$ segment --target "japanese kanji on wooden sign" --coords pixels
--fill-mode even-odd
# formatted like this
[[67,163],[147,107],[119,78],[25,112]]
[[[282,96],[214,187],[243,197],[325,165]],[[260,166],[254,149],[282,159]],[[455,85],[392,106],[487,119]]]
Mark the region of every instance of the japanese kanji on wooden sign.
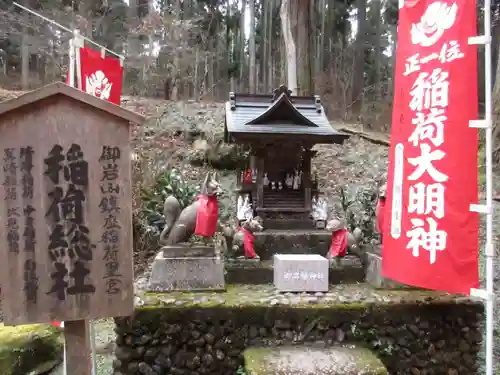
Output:
[[3,219],[0,227],[1,255],[0,276],[3,298],[3,312],[5,324],[16,324],[84,320],[113,316],[125,316],[133,313],[133,279],[130,123],[143,123],[143,117],[108,102],[91,96],[61,83],[56,83],[7,102],[0,104],[0,149],[1,157],[0,180],[3,185],[0,195],[0,214]]

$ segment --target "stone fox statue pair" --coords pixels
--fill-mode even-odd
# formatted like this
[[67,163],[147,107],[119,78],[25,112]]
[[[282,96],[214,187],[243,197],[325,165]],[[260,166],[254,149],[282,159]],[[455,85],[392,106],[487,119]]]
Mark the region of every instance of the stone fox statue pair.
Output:
[[223,192],[217,179],[217,174],[208,173],[204,181],[200,191],[200,195],[193,203],[181,210],[181,206],[177,198],[171,195],[167,197],[164,203],[164,210],[165,226],[160,236],[160,243],[163,245],[173,245],[185,242],[195,233],[197,222],[198,213],[204,203],[199,197],[206,197],[209,199],[215,199]]

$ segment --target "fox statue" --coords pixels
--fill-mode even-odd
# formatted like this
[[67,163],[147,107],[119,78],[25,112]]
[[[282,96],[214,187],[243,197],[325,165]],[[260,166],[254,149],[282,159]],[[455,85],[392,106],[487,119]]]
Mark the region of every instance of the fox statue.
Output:
[[[174,245],[188,241],[190,237],[194,234],[196,229],[198,212],[203,203],[198,199],[182,210],[179,201],[174,196],[170,195],[166,199],[164,203],[164,210],[165,226],[160,236],[160,244],[165,245]],[[200,195],[216,198],[223,192],[218,181],[216,173],[212,174],[209,172],[207,174],[200,191]]]

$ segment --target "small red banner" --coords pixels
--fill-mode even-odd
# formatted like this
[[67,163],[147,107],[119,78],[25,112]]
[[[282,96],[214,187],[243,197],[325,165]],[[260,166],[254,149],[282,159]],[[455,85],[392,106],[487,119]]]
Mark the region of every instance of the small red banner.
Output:
[[382,271],[384,276],[405,284],[454,293],[470,294],[470,288],[478,287],[478,238],[479,214],[469,212],[469,206],[478,200],[477,163],[478,135],[476,129],[469,128],[469,121],[478,118],[477,70],[477,47],[468,45],[468,38],[476,35],[476,2],[469,0],[420,0],[408,2],[399,10],[398,39],[396,60],[391,142],[382,254]]
[[87,93],[111,102],[115,104],[120,105],[122,85],[123,69],[119,60],[111,56],[101,57],[101,53],[88,47],[84,47],[80,49],[80,65],[82,81],[82,90]]

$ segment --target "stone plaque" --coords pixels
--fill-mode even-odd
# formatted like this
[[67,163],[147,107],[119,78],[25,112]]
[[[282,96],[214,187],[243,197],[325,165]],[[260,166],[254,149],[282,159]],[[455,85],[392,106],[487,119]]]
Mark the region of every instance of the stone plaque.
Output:
[[312,254],[275,254],[273,259],[274,277],[274,285],[278,291],[285,292],[324,292],[328,291],[329,261],[323,256]]
[[[204,246],[186,248],[186,247],[173,245],[163,248],[157,255],[153,263],[151,274],[148,285],[148,290],[156,292],[179,291],[214,290],[224,290],[225,286],[223,262],[219,255],[207,256],[192,255],[195,254],[214,254],[214,249],[210,247],[202,247]],[[184,257],[179,256],[182,252],[186,253]]]
[[318,229],[325,229],[326,227],[326,221],[324,220],[317,220],[315,223],[315,227]]
[[144,117],[61,83],[57,83],[29,93],[0,105],[0,151],[2,155],[0,178],[4,187],[0,190],[0,215],[3,219],[0,231],[2,261],[1,278],[4,320],[8,324],[45,323],[57,320],[69,321],[128,315],[133,312],[133,281],[130,122],[142,123]]

